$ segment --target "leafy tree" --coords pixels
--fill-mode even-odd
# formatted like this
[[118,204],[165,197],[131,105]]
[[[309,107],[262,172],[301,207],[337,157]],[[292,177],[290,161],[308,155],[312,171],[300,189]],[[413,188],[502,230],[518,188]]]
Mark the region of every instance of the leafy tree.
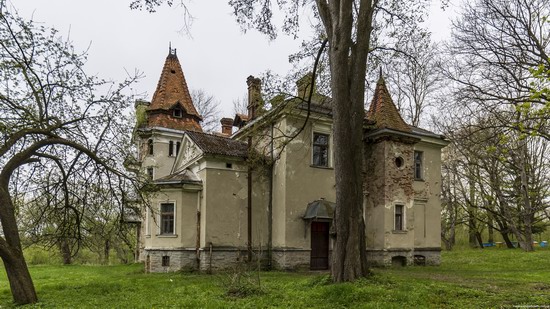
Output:
[[498,124],[510,130],[518,131],[523,134],[539,135],[550,140],[549,124],[550,110],[546,88],[550,86],[547,73],[550,66],[550,24],[548,20],[550,9],[546,0],[470,0],[464,2],[460,18],[453,23],[452,38],[448,50],[446,75],[450,80],[449,85],[453,87],[453,104],[458,104],[465,107],[462,112],[466,118],[489,117],[499,117]]
[[[70,43],[61,39],[55,31],[22,19],[5,5],[5,0],[0,1],[0,220],[3,234],[0,238],[0,254],[6,271],[14,301],[19,304],[33,303],[38,299],[23,255],[18,223],[21,208],[16,207],[36,199],[38,192],[49,192],[35,181],[40,176],[51,176],[50,186],[58,186],[59,194],[44,197],[53,208],[62,207],[64,213],[70,213],[76,227],[81,223],[82,212],[75,208],[73,201],[79,199],[82,192],[71,192],[69,183],[81,181],[83,193],[100,188],[111,194],[114,203],[120,207],[124,205],[125,192],[136,189],[137,184],[126,175],[118,157],[124,157],[129,141],[125,136],[131,131],[124,113],[129,101],[122,92],[136,77],[118,84],[99,79],[84,72],[86,55],[76,53]],[[101,95],[96,94],[100,90],[105,92]],[[86,186],[93,182],[94,186]]]

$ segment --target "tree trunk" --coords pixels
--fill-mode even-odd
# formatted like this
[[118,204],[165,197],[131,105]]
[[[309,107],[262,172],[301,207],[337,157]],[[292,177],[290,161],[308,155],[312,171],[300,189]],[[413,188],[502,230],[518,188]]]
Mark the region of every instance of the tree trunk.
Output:
[[0,182],[0,222],[4,237],[3,239],[0,235],[0,255],[5,267],[13,299],[16,304],[29,304],[37,302],[37,297],[33,282],[31,277],[24,257],[14,211],[14,206],[9,193],[7,180],[3,179]]
[[488,242],[490,243],[494,243],[494,223],[491,214],[488,214],[488,226],[487,224],[488,230]]
[[[325,1],[317,0],[316,4],[328,38],[329,46],[329,60],[331,80],[333,120],[334,162],[335,173],[336,203],[333,225],[334,244],[332,253],[331,270],[333,282],[352,281],[368,274],[366,255],[365,224],[363,218],[363,125],[365,116],[364,103],[365,79],[373,15],[375,4],[371,1],[361,1],[360,5],[354,7],[352,0],[334,1]],[[354,21],[356,26],[354,34]]]
[[63,238],[60,242],[59,246],[61,253],[64,265],[70,265],[72,262],[72,255],[69,244],[67,238]]
[[108,239],[106,239],[104,243],[104,256],[103,263],[104,265],[108,265],[109,264],[110,248],[110,240]]
[[511,249],[515,248],[511,240],[510,241],[509,233],[505,232],[501,232],[501,234],[505,243],[506,243],[507,248]]
[[[353,97],[350,92],[350,79],[347,70],[348,62],[347,49],[340,50],[330,45],[333,100],[334,134],[334,159],[336,190],[336,207],[334,219],[335,240],[332,255],[331,271],[333,280],[337,282],[352,281],[368,274],[366,259],[365,225],[363,219],[363,167],[363,159],[362,142],[364,111],[362,102],[356,102],[357,98]],[[346,53],[344,57],[339,53]]]
[[11,291],[14,302],[20,305],[34,303],[38,301],[33,282],[22,254],[22,252],[19,257],[14,251],[14,258],[11,262],[3,258],[4,265],[10,286]]
[[533,217],[534,211],[531,202],[531,198],[529,195],[529,179],[528,179],[526,167],[528,163],[527,163],[525,158],[529,155],[527,148],[526,141],[523,141],[521,149],[522,151],[518,156],[520,168],[521,192],[521,199],[523,204],[523,208],[522,213],[524,230],[523,231],[523,241],[524,242],[520,243],[522,249],[526,251],[534,251],[532,228],[534,219]]

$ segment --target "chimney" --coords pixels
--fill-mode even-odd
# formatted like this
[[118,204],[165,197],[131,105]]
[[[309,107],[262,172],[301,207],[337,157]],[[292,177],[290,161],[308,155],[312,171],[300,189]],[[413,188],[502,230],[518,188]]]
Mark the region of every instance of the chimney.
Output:
[[261,109],[261,80],[252,76],[247,77],[248,93],[248,113],[249,121],[257,117]]
[[147,116],[146,112],[147,108],[150,104],[150,102],[137,99],[139,100],[136,100],[134,105],[135,109],[136,119],[136,126],[138,127],[142,127],[147,125]]
[[231,136],[232,134],[233,119],[229,118],[222,118],[220,121],[222,129],[222,134],[223,134],[227,136]]
[[[311,72],[307,73],[296,82],[297,92],[297,97],[301,98],[306,99],[309,97],[309,93],[312,86],[312,78],[313,74]],[[313,94],[317,93],[316,92],[315,86],[313,89]]]

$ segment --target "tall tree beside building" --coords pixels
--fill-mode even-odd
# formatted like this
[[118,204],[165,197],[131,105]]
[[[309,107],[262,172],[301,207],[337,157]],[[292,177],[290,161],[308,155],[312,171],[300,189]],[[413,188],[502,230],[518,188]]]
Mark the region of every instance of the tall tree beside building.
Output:
[[[23,255],[19,230],[16,203],[29,200],[34,189],[32,181],[39,171],[55,170],[62,198],[60,206],[74,213],[72,198],[76,198],[67,186],[72,180],[86,178],[80,173],[92,172],[103,180],[94,184],[109,192],[118,206],[122,207],[126,190],[138,187],[125,173],[120,159],[125,157],[124,149],[129,149],[129,140],[123,138],[131,131],[127,121],[122,114],[130,101],[122,92],[134,79],[116,85],[85,74],[83,68],[87,55],[75,52],[70,42],[61,39],[56,31],[19,18],[13,10],[7,8],[5,0],[0,0],[0,115],[0,218],[3,234],[0,238],[0,256],[6,271],[14,301],[18,304],[36,303],[37,295]],[[98,94],[97,89],[109,89],[103,94]]]

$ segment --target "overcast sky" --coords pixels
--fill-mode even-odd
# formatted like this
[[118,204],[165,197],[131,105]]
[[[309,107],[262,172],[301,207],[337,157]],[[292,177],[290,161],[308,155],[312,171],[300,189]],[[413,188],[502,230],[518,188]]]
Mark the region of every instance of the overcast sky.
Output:
[[[131,72],[138,70],[145,75],[133,89],[133,93],[150,100],[155,90],[161,70],[168,52],[169,41],[176,50],[190,89],[202,89],[220,101],[223,115],[232,117],[232,100],[244,97],[246,90],[246,78],[250,75],[257,75],[269,69],[283,76],[291,67],[288,61],[288,55],[298,50],[301,42],[306,37],[295,40],[283,35],[271,42],[264,36],[252,31],[243,34],[231,13],[231,9],[225,0],[194,0],[188,6],[194,18],[190,30],[190,36],[180,31],[184,25],[184,9],[177,7],[161,7],[153,14],[129,9],[130,0],[96,0],[92,1],[74,0],[11,0],[22,17],[40,22],[46,26],[58,29],[62,35],[69,36],[78,50],[88,49],[87,72],[107,79],[122,80],[126,75],[126,71]],[[454,9],[440,10],[437,2],[432,8],[428,25],[435,39],[447,38],[449,31],[449,15]]]

